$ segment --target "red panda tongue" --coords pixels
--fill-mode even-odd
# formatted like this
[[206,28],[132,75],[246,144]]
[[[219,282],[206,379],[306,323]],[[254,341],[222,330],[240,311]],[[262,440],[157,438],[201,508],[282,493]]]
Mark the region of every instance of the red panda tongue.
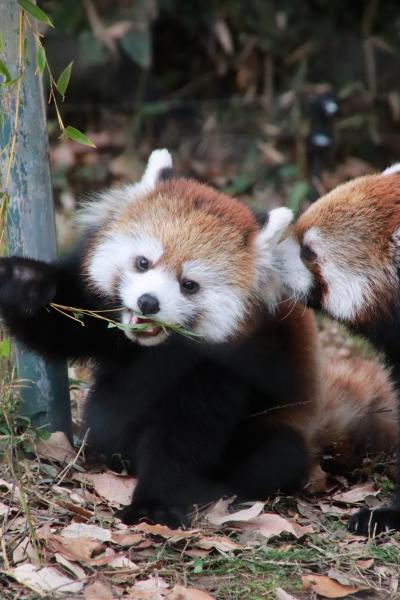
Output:
[[[154,327],[150,327],[146,330],[138,332],[136,332],[136,335],[153,336],[157,335],[161,330],[161,327],[158,326],[154,324]],[[152,323],[152,320],[145,317],[141,317],[137,315],[132,315],[129,322],[130,325],[135,325],[145,323]]]

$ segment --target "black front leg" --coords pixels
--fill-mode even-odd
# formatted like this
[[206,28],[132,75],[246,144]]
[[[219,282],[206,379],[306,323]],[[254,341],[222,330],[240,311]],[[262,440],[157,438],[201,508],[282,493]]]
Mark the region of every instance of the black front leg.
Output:
[[176,454],[176,440],[171,440],[170,444],[160,444],[160,431],[154,430],[144,436],[143,443],[139,446],[137,454],[139,461],[139,481],[133,496],[132,504],[122,509],[118,515],[125,524],[133,524],[142,520],[166,525],[172,528],[189,525],[189,515],[194,504],[201,505],[217,499],[223,494],[223,490],[213,481],[201,473],[196,460],[191,460],[192,448],[186,447],[184,456]]
[[132,523],[144,519],[173,527],[189,524],[189,514],[194,506],[216,500],[224,494],[224,489],[215,476],[222,457],[237,424],[245,413],[247,390],[242,384],[233,381],[217,366],[209,364],[185,377],[154,409],[158,413],[142,437],[138,452],[138,484],[133,495],[132,504],[121,511],[120,516],[125,523]]

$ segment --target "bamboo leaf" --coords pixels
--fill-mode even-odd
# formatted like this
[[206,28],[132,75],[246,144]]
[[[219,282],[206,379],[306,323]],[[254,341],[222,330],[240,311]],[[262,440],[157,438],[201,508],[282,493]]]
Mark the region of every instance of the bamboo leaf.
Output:
[[7,358],[10,356],[11,346],[10,342],[10,338],[4,338],[4,339],[0,341],[0,358]]
[[64,96],[70,80],[71,72],[73,64],[73,61],[67,65],[61,73],[57,81],[56,86],[57,89],[61,96],[65,97]]
[[7,82],[8,84],[11,80],[12,82],[12,77],[7,67],[4,62],[0,60],[0,74],[4,76],[6,84]]
[[37,51],[37,71],[41,74],[43,74],[45,66],[46,60],[46,56],[44,47],[41,45],[39,45]]
[[84,134],[76,128],[71,126],[67,126],[63,131],[62,136],[67,138],[80,144],[92,147],[96,147],[94,143]]
[[48,16],[44,11],[29,0],[18,0],[18,4],[28,13],[36,19],[42,22],[47,24],[52,27],[54,26],[51,20]]

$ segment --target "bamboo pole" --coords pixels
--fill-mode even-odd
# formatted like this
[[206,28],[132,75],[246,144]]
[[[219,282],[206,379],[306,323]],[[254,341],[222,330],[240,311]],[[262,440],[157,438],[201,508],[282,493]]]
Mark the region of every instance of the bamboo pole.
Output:
[[[41,76],[35,75],[36,63],[35,41],[29,27],[22,33],[24,41],[24,71],[20,81],[9,86],[0,86],[0,148],[2,152],[0,160],[1,190],[4,185],[8,185],[9,201],[7,219],[7,251],[9,255],[20,255],[48,261],[56,259],[56,239],[45,110]],[[51,430],[62,430],[71,436],[71,422],[67,372],[66,364],[47,361],[16,344],[15,353],[18,377],[21,381],[21,398],[23,414],[29,417],[34,425],[48,425]],[[14,80],[19,74],[20,8],[16,0],[0,0],[0,30],[3,41],[3,48],[0,57],[7,66]],[[8,178],[7,172],[10,153],[12,149],[15,128],[16,132],[14,153]],[[17,128],[15,116],[18,110]]]

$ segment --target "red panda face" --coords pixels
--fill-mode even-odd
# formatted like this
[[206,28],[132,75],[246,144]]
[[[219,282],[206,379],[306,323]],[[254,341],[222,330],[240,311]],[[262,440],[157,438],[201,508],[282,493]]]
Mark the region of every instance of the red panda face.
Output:
[[122,307],[122,322],[127,325],[146,321],[150,329],[141,333],[128,328],[124,331],[130,339],[143,345],[156,345],[168,338],[168,332],[157,325],[156,321],[187,327],[209,342],[222,342],[248,331],[257,310],[264,306],[271,311],[275,310],[282,295],[282,282],[278,274],[280,261],[274,252],[277,242],[293,217],[290,209],[282,208],[272,210],[267,224],[259,231],[254,217],[248,208],[231,198],[195,181],[176,179],[160,183],[160,172],[173,166],[170,154],[164,149],[151,153],[145,173],[139,182],[103,193],[92,203],[83,208],[80,213],[80,223],[95,232],[83,265],[83,274],[90,288],[109,300],[111,306],[116,303]]
[[[254,218],[248,208],[233,199],[194,181],[176,179],[158,184],[152,192],[134,200],[101,227],[92,245],[86,265],[86,274],[89,284],[101,293],[110,297],[117,297],[124,308],[122,319],[123,323],[134,323],[138,313],[172,324],[179,324],[191,329],[208,341],[219,342],[234,336],[244,325],[256,301],[257,275],[261,265],[262,243],[257,240],[258,229]],[[162,329],[155,327],[146,333],[127,332],[128,337],[144,345],[154,345],[164,341],[168,334]]]
[[295,226],[294,235],[303,265],[312,276],[312,280],[301,289],[296,289],[306,297],[314,290],[319,296],[321,307],[335,318],[355,324],[365,323],[376,315],[388,311],[391,299],[398,286],[397,270],[399,266],[398,255],[398,243],[400,228],[400,175],[395,166],[380,175],[361,177],[339,186],[312,205],[299,219]]

